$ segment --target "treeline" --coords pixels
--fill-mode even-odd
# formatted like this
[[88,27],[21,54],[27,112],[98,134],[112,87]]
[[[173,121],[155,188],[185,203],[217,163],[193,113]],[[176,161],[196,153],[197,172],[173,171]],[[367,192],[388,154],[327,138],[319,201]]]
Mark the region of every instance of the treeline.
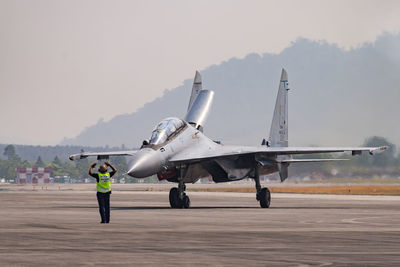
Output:
[[301,176],[314,175],[320,175],[324,177],[357,177],[361,178],[384,177],[400,177],[400,155],[397,151],[395,144],[389,142],[386,138],[378,136],[374,136],[366,139],[362,146],[367,147],[372,147],[389,146],[386,151],[372,155],[364,151],[362,155],[352,156],[351,153],[333,154],[320,154],[296,156],[296,158],[316,158],[333,158],[342,159],[345,161],[320,163],[309,163],[293,164],[290,168],[291,175]]
[[[350,153],[336,154],[318,154],[297,156],[294,158],[341,158],[349,161],[321,163],[308,163],[294,164],[290,166],[290,176],[304,176],[316,174],[326,177],[339,176],[345,177],[356,176],[366,178],[378,176],[400,177],[400,154],[397,155],[396,146],[383,137],[375,136],[369,138],[364,142],[363,146],[371,147],[382,146],[389,146],[388,150],[372,156],[367,153],[353,157]],[[80,147],[64,146],[48,147],[54,153],[60,153],[64,156],[61,157],[56,154],[49,161],[49,152],[46,158],[36,152],[31,154],[37,157],[33,160],[27,160],[27,153],[23,159],[17,152],[17,146],[11,145],[4,146],[4,151],[0,160],[0,178],[5,178],[7,181],[16,179],[16,173],[15,169],[21,167],[48,167],[52,168],[51,177],[66,176],[77,179],[87,178],[90,164],[96,162],[96,158],[88,158],[76,161],[70,161],[67,157],[69,154],[78,153],[84,150]],[[114,165],[118,171],[115,178],[122,178],[122,175],[127,172],[127,162],[125,157],[115,157],[110,157],[110,163]],[[88,148],[92,151],[107,151],[107,148]],[[122,150],[128,150],[123,146],[122,148],[108,148],[109,151]],[[137,180],[126,177],[128,182],[133,182]],[[42,152],[45,147],[39,147]],[[25,152],[33,148],[29,147]]]
[[[111,147],[107,146],[103,147],[72,146],[71,145],[65,146],[59,146],[61,145],[53,146],[44,146],[22,145],[13,145],[15,151],[18,156],[24,161],[35,162],[39,156],[46,162],[52,162],[56,156],[62,161],[67,161],[69,155],[78,153],[82,151],[91,152],[110,151],[127,150],[131,150],[131,148],[128,148],[123,145],[120,147]],[[4,149],[10,144],[0,144],[0,151],[4,151]],[[7,157],[0,154],[0,158],[7,159]]]
[[[49,167],[53,169],[50,174],[52,178],[60,176],[61,177],[67,176],[76,179],[80,179],[89,177],[88,172],[89,167],[93,162],[97,162],[95,158],[89,160],[88,158],[76,161],[71,161],[68,159],[62,160],[57,155],[50,161],[45,160],[39,155],[34,161],[30,161],[21,158],[18,154],[14,145],[8,145],[4,147],[3,158],[5,159],[0,159],[0,178],[5,178],[6,181],[15,180],[16,176],[16,168],[27,167],[25,168],[38,167]],[[110,157],[110,163],[116,167],[118,171],[114,178],[120,179],[127,170],[127,163],[125,157]],[[79,150],[73,152],[75,153],[79,152]]]

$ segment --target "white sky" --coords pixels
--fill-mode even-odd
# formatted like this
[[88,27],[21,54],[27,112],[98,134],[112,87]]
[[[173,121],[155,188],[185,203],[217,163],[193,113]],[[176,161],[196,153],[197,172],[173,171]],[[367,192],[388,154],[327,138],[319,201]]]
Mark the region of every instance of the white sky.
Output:
[[201,1],[100,1],[42,0],[10,1],[0,0],[0,90],[1,94],[0,117],[0,143],[15,143],[51,145],[58,143],[64,137],[73,137],[102,118],[108,120],[121,113],[131,113],[155,98],[161,96],[165,88],[171,89],[181,85],[182,81],[192,77],[196,69],[202,69],[233,57],[241,58],[252,52],[262,53],[269,52],[278,53],[298,37],[327,41],[346,48],[357,46],[366,41],[372,41],[384,31],[400,32],[400,1],[244,1],[221,0]]

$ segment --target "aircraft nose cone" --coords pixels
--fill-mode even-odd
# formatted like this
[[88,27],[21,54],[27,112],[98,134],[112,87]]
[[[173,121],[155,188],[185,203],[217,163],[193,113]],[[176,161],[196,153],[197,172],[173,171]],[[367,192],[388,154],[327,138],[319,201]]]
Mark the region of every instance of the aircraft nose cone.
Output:
[[129,175],[136,178],[144,178],[155,174],[159,172],[161,168],[162,164],[161,163],[161,159],[158,153],[152,149],[142,149],[133,155],[133,159],[131,161],[129,165],[129,169],[128,174]]

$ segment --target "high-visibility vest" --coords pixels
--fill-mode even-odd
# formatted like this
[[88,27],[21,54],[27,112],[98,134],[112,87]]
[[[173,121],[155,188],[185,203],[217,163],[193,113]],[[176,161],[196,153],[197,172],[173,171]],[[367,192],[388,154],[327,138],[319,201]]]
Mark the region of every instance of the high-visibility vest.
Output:
[[97,192],[106,193],[111,191],[111,187],[110,189],[111,184],[110,173],[98,173],[98,177],[99,177],[97,184]]

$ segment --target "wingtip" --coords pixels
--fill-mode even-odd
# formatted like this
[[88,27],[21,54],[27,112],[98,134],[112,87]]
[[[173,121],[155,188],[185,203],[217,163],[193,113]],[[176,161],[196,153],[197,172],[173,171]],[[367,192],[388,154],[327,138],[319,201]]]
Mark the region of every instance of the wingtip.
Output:
[[384,151],[388,149],[388,146],[380,146],[382,147],[375,148],[370,150],[369,153],[371,155],[382,153]]

